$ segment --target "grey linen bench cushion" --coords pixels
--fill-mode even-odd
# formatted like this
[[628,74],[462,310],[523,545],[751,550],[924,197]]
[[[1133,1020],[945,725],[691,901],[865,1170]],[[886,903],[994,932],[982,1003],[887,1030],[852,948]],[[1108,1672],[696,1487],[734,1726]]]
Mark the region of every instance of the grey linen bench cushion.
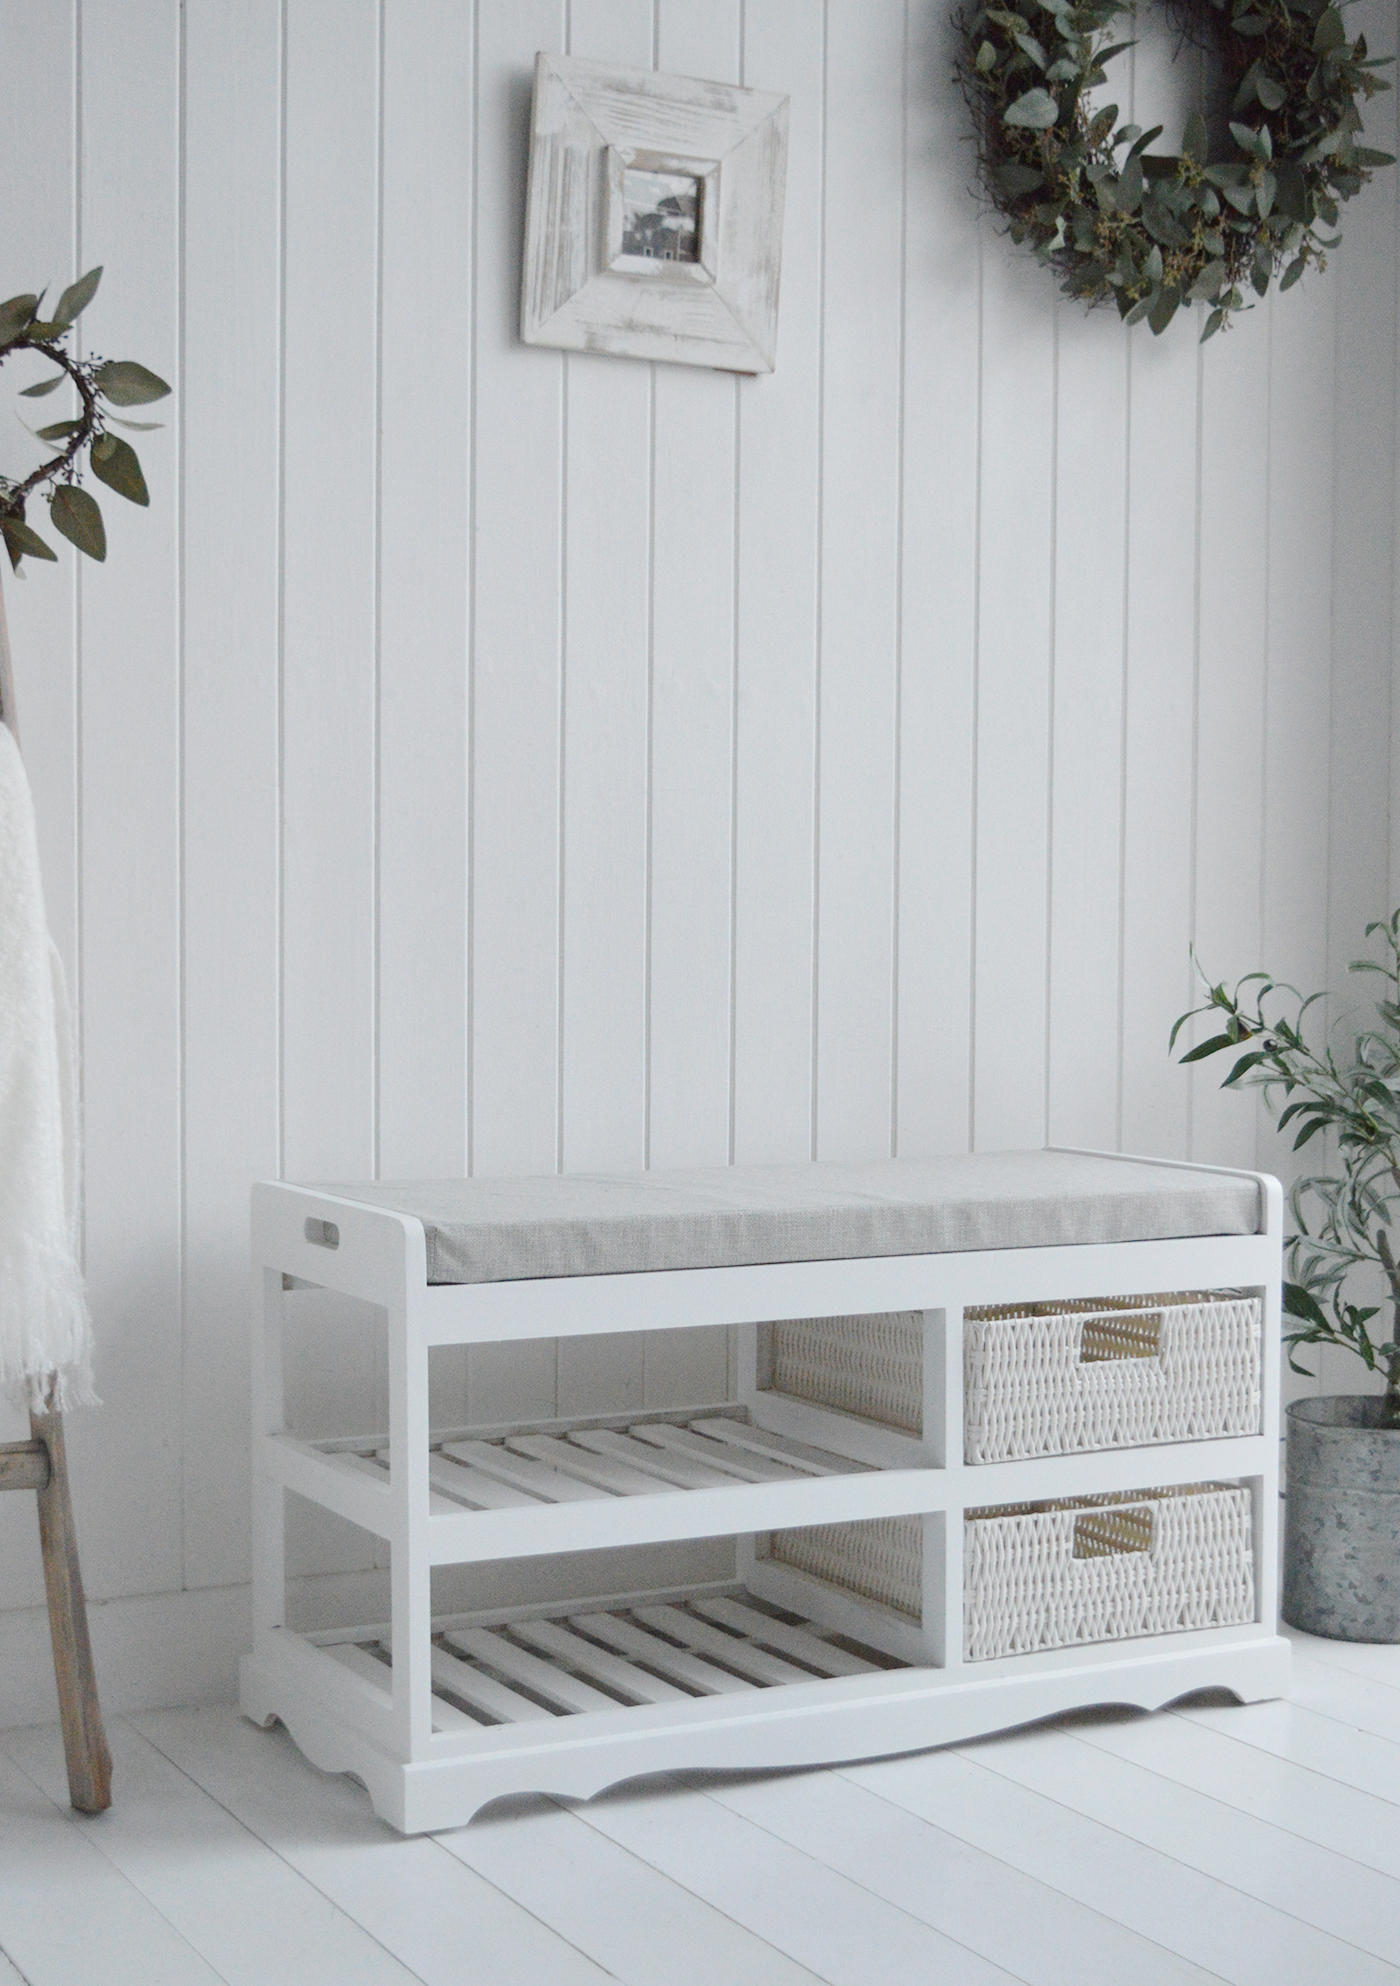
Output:
[[1252,1233],[1262,1226],[1262,1195],[1250,1177],[1053,1151],[1025,1151],[937,1158],[519,1178],[338,1185],[318,1189],[347,1200],[415,1216],[426,1231],[428,1282],[442,1284]]

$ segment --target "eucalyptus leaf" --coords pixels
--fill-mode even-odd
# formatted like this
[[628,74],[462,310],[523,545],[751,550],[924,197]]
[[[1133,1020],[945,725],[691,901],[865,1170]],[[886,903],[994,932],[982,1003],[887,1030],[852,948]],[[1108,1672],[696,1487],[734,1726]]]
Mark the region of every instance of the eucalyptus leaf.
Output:
[[71,325],[91,301],[98,288],[102,273],[100,265],[91,270],[63,292],[53,315],[56,325],[66,328]]
[[1329,5],[1324,10],[1318,20],[1312,39],[1312,50],[1319,55],[1327,55],[1346,45],[1346,31],[1341,14],[1335,5]]
[[1033,89],[1020,97],[1007,108],[1002,117],[1002,122],[1008,126],[1049,131],[1059,119],[1059,107],[1054,97],[1043,89]]
[[24,520],[11,516],[0,516],[0,531],[3,535],[13,568],[17,569],[23,555],[56,562],[57,555],[36,532],[31,529]]
[[1272,78],[1262,74],[1257,80],[1255,87],[1258,98],[1267,110],[1276,110],[1281,109],[1287,100],[1287,92],[1283,85]]
[[98,563],[106,559],[105,529],[99,506],[90,494],[77,485],[62,484],[54,492],[50,505],[50,513],[53,526],[80,550]]
[[83,424],[80,419],[71,419],[51,424],[36,431],[39,439],[52,442],[65,439],[79,431]]
[[92,471],[98,478],[129,501],[142,506],[149,505],[149,494],[136,453],[128,443],[108,433],[95,444],[91,452]]
[[1208,134],[1204,120],[1198,111],[1192,111],[1186,120],[1182,142],[1182,155],[1189,158],[1198,165],[1204,165],[1208,158]]
[[996,175],[997,182],[1014,198],[1033,191],[1044,184],[1042,174],[1018,160],[1012,160],[997,168]]
[[1167,329],[1175,315],[1181,301],[1179,293],[1173,288],[1164,288],[1154,302],[1147,319],[1150,328],[1154,335],[1160,335]]
[[102,395],[115,405],[128,406],[148,403],[167,396],[171,390],[168,384],[145,367],[134,361],[108,361],[96,373],[95,382]]
[[62,371],[51,378],[38,384],[21,390],[21,397],[43,397],[51,393],[64,383],[68,375]]
[[37,293],[16,296],[0,304],[0,347],[8,345],[24,332],[31,321],[39,300]]
[[1189,301],[1214,301],[1219,295],[1227,276],[1226,265],[1221,261],[1213,261],[1206,264],[1195,277],[1186,293]]

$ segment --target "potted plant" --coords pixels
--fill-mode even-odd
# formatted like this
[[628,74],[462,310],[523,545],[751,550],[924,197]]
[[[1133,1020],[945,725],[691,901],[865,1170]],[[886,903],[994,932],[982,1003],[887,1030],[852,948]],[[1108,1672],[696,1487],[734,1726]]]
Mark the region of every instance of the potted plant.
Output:
[[1210,1015],[1224,1026],[1180,1058],[1189,1063],[1238,1049],[1224,1087],[1260,1087],[1281,1128],[1293,1127],[1295,1151],[1322,1137],[1334,1158],[1331,1168],[1299,1178],[1288,1196],[1293,1231],[1287,1240],[1284,1339],[1293,1371],[1312,1377],[1296,1355],[1305,1346],[1336,1345],[1386,1381],[1383,1393],[1324,1396],[1293,1402],[1288,1409],[1283,1617],[1298,1628],[1333,1639],[1400,1642],[1400,1181],[1400,914],[1366,926],[1382,956],[1353,961],[1350,970],[1382,977],[1372,1020],[1358,1031],[1337,1022],[1314,1043],[1305,1032],[1308,1014],[1325,995],[1304,996],[1260,971],[1244,976],[1233,989],[1208,984],[1208,999],[1175,1022],[1170,1042],[1195,1015]]

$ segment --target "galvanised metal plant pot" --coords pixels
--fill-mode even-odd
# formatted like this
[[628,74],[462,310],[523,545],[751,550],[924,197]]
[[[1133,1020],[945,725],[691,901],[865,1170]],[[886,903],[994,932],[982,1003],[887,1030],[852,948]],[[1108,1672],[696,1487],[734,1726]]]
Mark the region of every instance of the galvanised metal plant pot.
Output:
[[1382,1404],[1378,1397],[1341,1395],[1298,1401],[1288,1407],[1287,1480],[1282,1614],[1287,1623],[1313,1634],[1336,1639],[1383,1643],[1400,1642],[1400,1428],[1379,1426]]

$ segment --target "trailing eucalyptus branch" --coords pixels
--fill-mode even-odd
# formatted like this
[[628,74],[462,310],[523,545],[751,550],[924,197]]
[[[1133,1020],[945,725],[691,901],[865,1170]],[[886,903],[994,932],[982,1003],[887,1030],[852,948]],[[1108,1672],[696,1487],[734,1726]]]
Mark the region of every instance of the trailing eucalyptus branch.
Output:
[[[1208,999],[1175,1022],[1171,1046],[1187,1022],[1202,1013],[1224,1021],[1223,1029],[1187,1052],[1180,1060],[1192,1063],[1243,1046],[1222,1086],[1260,1088],[1281,1129],[1293,1125],[1295,1151],[1326,1133],[1334,1137],[1339,1170],[1302,1177],[1290,1191],[1290,1210],[1295,1230],[1287,1242],[1291,1280],[1284,1284],[1285,1338],[1294,1371],[1307,1373],[1294,1356],[1300,1345],[1342,1346],[1386,1378],[1385,1423],[1400,1426],[1400,1244],[1394,1233],[1400,1206],[1400,909],[1389,920],[1368,924],[1367,938],[1380,937],[1384,957],[1352,961],[1350,971],[1381,974],[1386,986],[1373,1005],[1378,1024],[1353,1035],[1340,1055],[1331,1044],[1335,1026],[1317,1047],[1304,1036],[1305,1017],[1325,994],[1307,996],[1259,971],[1247,975],[1232,989],[1207,982]],[[1390,1336],[1378,1340],[1369,1328],[1383,1306],[1349,1301],[1345,1290],[1354,1271],[1378,1269],[1389,1293]]]
[[26,520],[26,506],[33,496],[47,499],[52,526],[89,557],[101,561],[106,555],[106,532],[98,502],[79,484],[85,450],[94,475],[127,500],[145,507],[150,499],[135,449],[109,429],[113,424],[134,431],[150,431],[163,423],[122,421],[103,406],[137,406],[166,397],[171,390],[163,380],[136,361],[73,357],[62,342],[96,291],[103,271],[98,266],[65,290],[49,319],[39,317],[42,295],[25,293],[0,304],[0,365],[17,351],[37,351],[60,368],[53,376],[22,390],[21,398],[41,398],[70,380],[79,395],[80,415],[36,430],[37,438],[59,450],[22,481],[0,476],[0,530],[14,568],[26,556],[54,561],[56,554]]

